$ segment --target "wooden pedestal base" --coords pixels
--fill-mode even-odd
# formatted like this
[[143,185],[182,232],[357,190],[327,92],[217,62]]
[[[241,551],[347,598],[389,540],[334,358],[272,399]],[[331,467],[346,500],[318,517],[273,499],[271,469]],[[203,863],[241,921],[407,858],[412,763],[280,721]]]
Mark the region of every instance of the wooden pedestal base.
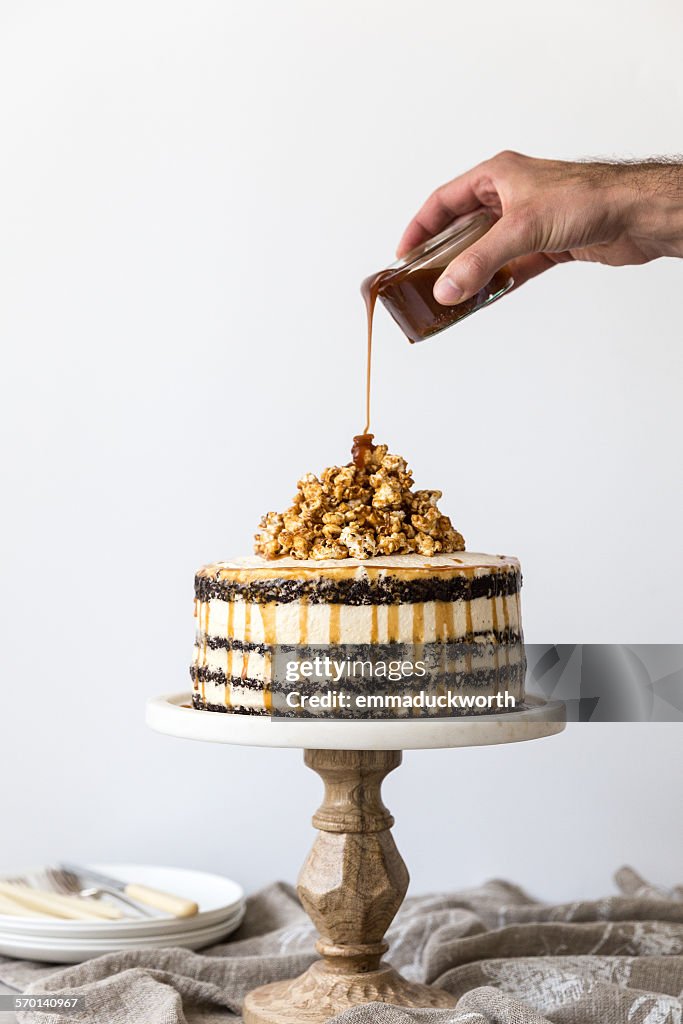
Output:
[[243,1008],[244,1024],[321,1024],[350,1007],[374,1000],[407,1007],[453,1007],[456,999],[443,990],[408,982],[381,960],[388,947],[383,937],[403,900],[408,885],[409,875],[390,832],[394,819],[382,802],[380,790],[384,777],[401,763],[401,751],[305,750],[305,763],[319,773],[325,784],[325,798],[312,823],[319,831],[296,886],[303,905],[321,935],[316,946],[322,958],[298,978],[266,985],[247,994]]
[[389,966],[384,965],[377,971],[368,973],[338,974],[327,970],[321,960],[298,978],[264,986],[251,992],[244,1003],[243,1013],[246,1024],[285,1024],[322,1024],[345,1010],[357,1005],[370,1002],[383,1002],[406,1007],[443,1008],[455,1006],[456,999],[444,991],[427,986],[408,982]]

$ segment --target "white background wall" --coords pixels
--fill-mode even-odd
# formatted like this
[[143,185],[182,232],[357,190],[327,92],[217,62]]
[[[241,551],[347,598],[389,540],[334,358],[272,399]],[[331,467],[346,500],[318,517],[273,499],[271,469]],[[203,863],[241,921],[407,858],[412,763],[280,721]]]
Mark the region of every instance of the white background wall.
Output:
[[[277,876],[293,879],[311,840],[308,819],[320,795],[318,779],[302,767],[300,753],[206,746],[154,735],[142,725],[145,696],[187,687],[192,641],[192,578],[196,566],[248,550],[261,512],[287,503],[300,473],[347,459],[350,436],[362,426],[364,339],[359,280],[390,260],[405,222],[433,186],[504,147],[551,157],[667,154],[681,149],[680,5],[676,1],[575,3],[312,2],[5,0],[0,10],[0,288],[3,467],[2,587],[3,677],[1,760],[3,834],[0,867],[61,857],[178,863],[225,871],[253,888]],[[523,559],[526,636],[536,642],[681,642],[681,265],[664,260],[644,268],[561,267],[437,340],[410,347],[383,311],[376,322],[375,433],[410,460],[419,486],[442,486],[445,507],[473,550],[510,551]],[[507,876],[550,898],[607,892],[612,870],[627,860],[661,883],[681,882],[681,732],[678,726],[583,726],[553,740],[509,748],[409,754],[385,788],[416,891]]]

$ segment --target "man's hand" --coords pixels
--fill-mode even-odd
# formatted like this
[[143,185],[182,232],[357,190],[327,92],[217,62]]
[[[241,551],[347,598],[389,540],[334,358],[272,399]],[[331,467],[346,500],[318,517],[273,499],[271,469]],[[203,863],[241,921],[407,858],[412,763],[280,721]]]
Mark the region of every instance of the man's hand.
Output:
[[442,186],[430,196],[406,229],[397,251],[398,257],[446,227],[455,217],[487,209],[498,219],[485,235],[450,263],[435,285],[434,296],[443,305],[453,305],[476,294],[504,264],[509,265],[516,287],[552,266],[572,260],[591,261],[615,266],[644,263],[661,256],[683,256],[683,163],[663,160],[639,163],[589,163],[540,160],[505,151]]

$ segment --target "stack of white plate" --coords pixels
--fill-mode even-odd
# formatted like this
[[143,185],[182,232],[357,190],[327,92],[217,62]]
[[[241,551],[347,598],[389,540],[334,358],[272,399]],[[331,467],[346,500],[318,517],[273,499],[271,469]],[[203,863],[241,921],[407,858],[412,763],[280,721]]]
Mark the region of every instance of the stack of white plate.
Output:
[[[126,918],[121,920],[65,920],[50,918],[16,917],[0,914],[0,955],[58,963],[75,963],[114,951],[141,948],[181,947],[196,950],[221,941],[238,927],[244,915],[244,893],[237,883],[221,876],[184,869],[126,864],[92,864],[89,868],[124,881],[136,883],[189,899],[198,904],[199,912],[191,917],[180,918],[164,916]],[[40,876],[40,868],[4,875],[0,881],[20,875],[33,879]],[[123,904],[117,904],[123,911],[127,912]]]

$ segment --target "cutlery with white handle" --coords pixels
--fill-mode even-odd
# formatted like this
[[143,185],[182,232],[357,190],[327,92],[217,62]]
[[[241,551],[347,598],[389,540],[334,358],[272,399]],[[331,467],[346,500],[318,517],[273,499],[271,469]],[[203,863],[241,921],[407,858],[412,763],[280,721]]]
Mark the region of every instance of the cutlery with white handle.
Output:
[[58,892],[80,896],[84,898],[95,898],[100,907],[109,905],[100,902],[99,897],[105,895],[114,899],[118,904],[122,904],[128,909],[134,910],[136,915],[148,918],[158,917],[159,913],[135,900],[131,899],[121,891],[108,886],[102,886],[83,888],[82,882],[78,875],[63,868],[52,868],[48,867],[45,872],[48,882]]
[[51,916],[28,908],[15,900],[4,895],[0,895],[0,915],[6,916],[21,917],[42,918],[45,916]]
[[0,895],[18,904],[28,910],[41,912],[49,916],[72,920],[118,920],[123,916],[117,908],[99,905],[93,901],[74,896],[67,896],[36,888],[19,880],[0,881]]
[[142,885],[122,881],[85,867],[67,863],[62,863],[59,867],[63,870],[71,872],[85,885],[89,883],[114,889],[123,893],[128,897],[136,901],[179,918],[194,916],[199,910],[197,903],[184,898]]

